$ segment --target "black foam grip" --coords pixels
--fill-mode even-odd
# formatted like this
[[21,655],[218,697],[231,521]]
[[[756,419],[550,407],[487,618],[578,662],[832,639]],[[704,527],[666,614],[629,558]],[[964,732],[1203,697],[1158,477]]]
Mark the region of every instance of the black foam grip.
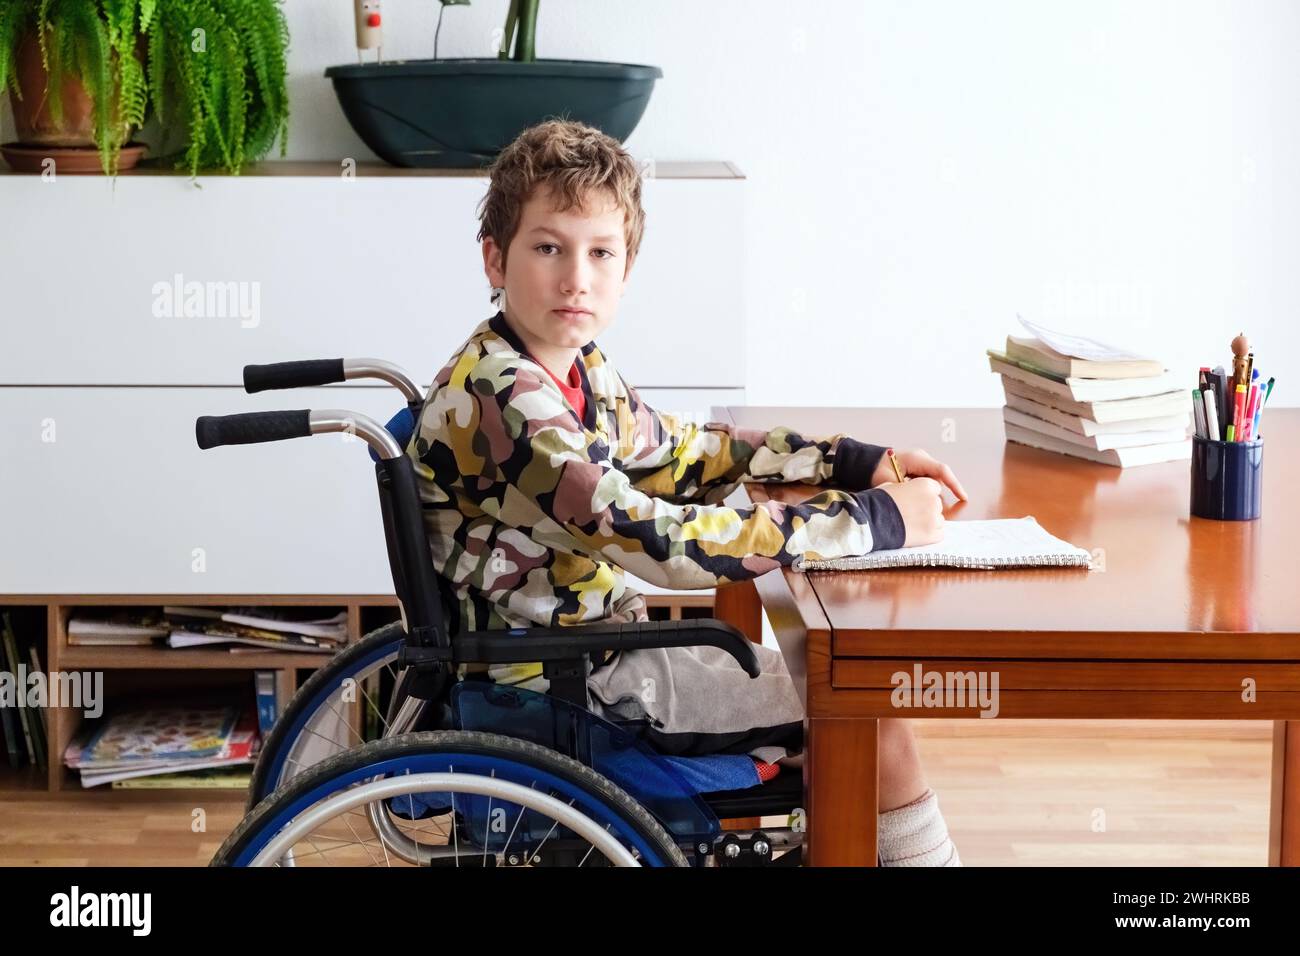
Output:
[[309,409],[296,410],[271,411],[235,414],[222,416],[200,416],[196,421],[196,439],[201,450],[223,445],[244,444],[276,441],[310,436]]
[[267,390],[284,389],[331,384],[344,381],[344,359],[339,358],[276,363],[263,365],[246,365],[243,370],[244,386],[248,394]]

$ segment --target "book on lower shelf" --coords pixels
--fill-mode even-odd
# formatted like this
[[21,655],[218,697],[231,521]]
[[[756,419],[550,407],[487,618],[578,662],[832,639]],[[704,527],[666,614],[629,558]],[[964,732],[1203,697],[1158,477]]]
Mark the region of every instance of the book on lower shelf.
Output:
[[252,764],[260,745],[256,710],[245,703],[212,702],[189,704],[166,702],[136,705],[118,710],[91,724],[69,744],[63,755],[65,766],[79,774],[82,786],[88,788],[122,780]]
[[111,787],[116,790],[222,789],[245,790],[251,785],[252,773],[251,767],[245,766],[216,768],[112,780]]
[[1161,362],[1084,337],[1055,332],[1019,318],[1035,336],[1029,338],[1008,335],[1005,352],[987,349],[991,370],[1001,376],[1005,399],[1003,410],[1004,430],[1008,441],[1120,468],[1191,458],[1191,403]]

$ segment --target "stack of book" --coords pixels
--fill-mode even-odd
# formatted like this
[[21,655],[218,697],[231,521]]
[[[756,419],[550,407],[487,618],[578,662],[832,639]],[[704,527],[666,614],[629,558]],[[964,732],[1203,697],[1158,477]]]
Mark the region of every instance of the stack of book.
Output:
[[67,627],[69,645],[92,646],[148,646],[170,633],[170,625],[155,611],[139,611],[131,609],[116,609],[91,616],[79,611],[69,619]]
[[346,610],[323,618],[318,609],[282,607],[209,607],[165,606],[160,613],[155,609],[78,610],[69,620],[67,631],[69,645],[122,646],[153,646],[161,643],[173,648],[204,647],[226,647],[234,654],[260,651],[290,651],[312,653],[334,653],[346,640]]
[[193,706],[166,704],[131,708],[93,723],[85,737],[72,742],[64,752],[64,765],[79,772],[83,788],[124,780],[251,765],[260,743],[256,711],[242,705],[198,704]]
[[167,645],[174,648],[230,644],[232,653],[258,649],[326,653],[334,653],[346,639],[346,610],[327,618],[310,618],[290,608],[233,608],[168,606],[163,609],[164,614],[177,625],[168,634]]
[[1007,440],[1101,463],[1122,467],[1191,458],[1189,402],[1185,391],[1159,362],[1086,340],[1053,333],[1021,320],[1038,335],[1030,337],[1007,336],[1006,351],[987,350],[992,371],[1001,375],[1006,402],[1002,412]]

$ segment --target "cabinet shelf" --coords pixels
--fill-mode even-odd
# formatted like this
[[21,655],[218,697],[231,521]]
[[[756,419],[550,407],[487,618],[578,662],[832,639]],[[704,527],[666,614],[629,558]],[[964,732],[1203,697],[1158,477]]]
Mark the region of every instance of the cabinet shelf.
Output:
[[[266,594],[203,595],[181,594],[52,594],[34,595],[0,594],[0,609],[22,610],[28,633],[39,628],[44,617],[45,641],[37,644],[45,671],[102,671],[152,693],[222,680],[221,671],[276,671],[277,690],[285,701],[297,690],[298,672],[323,667],[332,657],[325,654],[282,652],[233,654],[226,650],[67,645],[66,629],[69,616],[78,609],[162,605],[221,606],[225,605],[346,608],[347,642],[357,641],[368,631],[398,617],[396,598],[392,595]],[[49,766],[13,768],[0,764],[0,799],[111,793],[114,797],[135,800],[203,795],[204,799],[244,799],[247,790],[231,788],[201,788],[166,790],[114,790],[108,786],[82,788],[76,774],[63,766],[61,757],[81,726],[82,714],[71,707],[52,707],[47,710]],[[650,617],[662,620],[710,616],[715,595],[711,592],[645,594]]]
[[[268,160],[247,166],[238,176],[218,170],[200,172],[198,179],[255,179],[269,177],[339,178],[342,174],[342,161],[316,160]],[[735,164],[729,161],[655,161],[652,174],[655,179],[745,179],[744,175]],[[434,169],[393,167],[380,162],[367,161],[354,164],[352,169],[357,179],[368,178],[470,178],[487,179],[487,170],[472,168]],[[188,171],[148,167],[119,172],[120,178],[161,177],[188,178]],[[14,172],[6,165],[0,162],[0,176],[24,176],[39,183],[42,177],[31,174]]]

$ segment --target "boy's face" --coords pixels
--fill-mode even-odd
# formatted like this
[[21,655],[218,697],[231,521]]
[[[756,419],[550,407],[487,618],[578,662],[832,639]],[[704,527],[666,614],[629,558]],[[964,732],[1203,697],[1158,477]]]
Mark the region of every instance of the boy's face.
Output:
[[501,250],[491,237],[483,239],[484,268],[493,287],[505,287],[505,316],[527,346],[551,371],[562,375],[582,348],[612,323],[632,265],[627,257],[623,214],[608,194],[593,193],[586,198],[586,210],[557,211],[549,188],[542,187],[524,204],[518,229],[510,244],[503,269]]

